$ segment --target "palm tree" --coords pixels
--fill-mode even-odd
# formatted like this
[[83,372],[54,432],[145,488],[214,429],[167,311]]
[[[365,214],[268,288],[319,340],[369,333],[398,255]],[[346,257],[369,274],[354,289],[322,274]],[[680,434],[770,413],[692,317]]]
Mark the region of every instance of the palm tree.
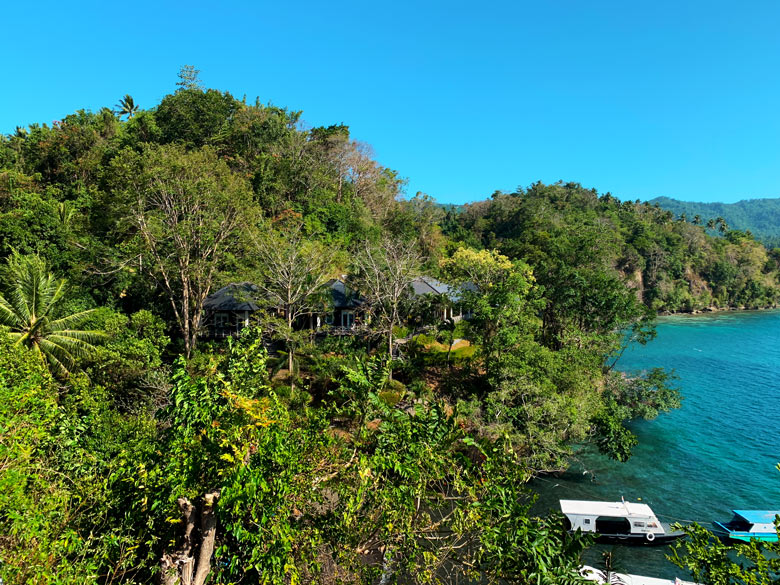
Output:
[[706,225],[708,229],[715,229],[715,225],[716,225],[715,219],[711,218],[708,220]]
[[719,227],[718,228],[721,233],[726,233],[724,232],[728,231],[729,227],[727,223],[724,218],[720,217],[718,217],[715,221],[715,225],[716,223]]
[[126,115],[131,118],[138,112],[139,108],[137,104],[135,104],[133,98],[127,93],[114,108],[117,108],[116,112],[120,117]]
[[8,327],[10,336],[15,343],[24,345],[39,354],[54,374],[61,377],[67,377],[75,367],[76,359],[90,355],[95,349],[93,345],[105,336],[102,332],[78,329],[92,317],[95,308],[59,317],[56,309],[65,296],[66,279],[58,279],[47,270],[46,263],[37,255],[24,256],[15,252],[8,259],[5,271],[5,294],[0,294],[0,324]]

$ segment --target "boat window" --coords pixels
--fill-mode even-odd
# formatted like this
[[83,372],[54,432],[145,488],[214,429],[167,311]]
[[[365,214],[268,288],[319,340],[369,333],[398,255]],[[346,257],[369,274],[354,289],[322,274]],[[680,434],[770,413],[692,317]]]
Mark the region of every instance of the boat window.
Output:
[[639,522],[637,521],[633,523],[634,527],[645,527],[645,523],[643,522]]
[[631,534],[631,524],[628,519],[620,517],[613,517],[601,516],[596,519],[596,532],[603,534]]
[[591,522],[592,521],[588,518],[587,518],[583,520],[583,523],[586,524],[590,524]]

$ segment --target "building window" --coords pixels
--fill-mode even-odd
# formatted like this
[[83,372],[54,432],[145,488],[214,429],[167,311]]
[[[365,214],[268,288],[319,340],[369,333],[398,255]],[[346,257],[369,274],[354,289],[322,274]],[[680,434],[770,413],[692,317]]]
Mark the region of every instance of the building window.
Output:
[[229,327],[229,315],[226,313],[216,313],[215,318],[215,327],[218,329],[224,329]]
[[343,311],[341,315],[341,326],[348,329],[352,328],[354,324],[354,311]]

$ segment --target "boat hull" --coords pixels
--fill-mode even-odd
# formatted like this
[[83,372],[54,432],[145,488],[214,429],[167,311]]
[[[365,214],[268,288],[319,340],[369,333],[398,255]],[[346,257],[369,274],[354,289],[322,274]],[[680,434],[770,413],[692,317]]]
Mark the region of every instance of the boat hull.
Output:
[[754,539],[763,542],[778,542],[779,539],[777,534],[749,533],[751,534],[731,534],[726,537],[730,540],[741,542],[749,542]]
[[726,543],[746,543],[755,540],[762,542],[778,542],[779,540],[777,533],[760,533],[738,532],[729,532],[721,529],[711,530],[717,538]]
[[585,532],[582,534],[593,534],[597,542],[602,543],[608,543],[625,545],[630,546],[662,546],[667,545],[685,536],[683,532],[674,531],[662,534],[653,534],[650,540],[646,534],[598,534]]

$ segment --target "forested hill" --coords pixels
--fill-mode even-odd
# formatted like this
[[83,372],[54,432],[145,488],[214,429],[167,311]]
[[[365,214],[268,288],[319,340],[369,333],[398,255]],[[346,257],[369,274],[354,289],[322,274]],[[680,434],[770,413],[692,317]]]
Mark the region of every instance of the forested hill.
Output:
[[[730,229],[720,221],[716,226],[725,237],[711,237],[694,217],[682,218],[649,203],[620,201],[609,194],[601,195],[576,183],[558,183],[551,185],[538,183],[512,193],[495,193],[491,199],[448,211],[444,227],[445,234],[478,245],[497,248],[509,256],[528,259],[549,293],[562,299],[587,298],[589,292],[599,288],[595,274],[618,274],[623,281],[635,289],[647,306],[659,311],[684,311],[720,307],[761,307],[775,305],[779,300],[777,251],[769,251],[748,233]],[[587,311],[587,304],[581,304],[581,310]]]
[[748,230],[760,241],[771,248],[780,246],[780,198],[755,199],[745,200],[730,204],[720,203],[689,202],[665,197],[658,197],[647,202],[653,205],[658,205],[662,208],[671,211],[677,218],[684,214],[690,222],[698,217],[703,225],[707,225],[708,221],[722,218],[733,229],[744,231]]
[[[719,225],[723,238],[653,205],[621,201],[574,183],[538,184],[457,209],[443,208],[424,195],[405,199],[401,175],[375,161],[368,146],[353,140],[346,125],[305,128],[300,113],[203,88],[193,67],[183,67],[176,90],[143,110],[127,94],[114,109],[75,112],[52,124],[31,125],[0,140],[0,582],[58,585],[253,583],[363,584],[457,582],[566,585],[579,582],[581,535],[564,536],[558,519],[532,517],[526,481],[538,473],[565,468],[573,445],[591,441],[605,455],[624,462],[638,443],[627,422],[657,416],[681,403],[658,368],[626,376],[613,368],[629,341],[652,340],[654,311],[766,306],[778,302],[778,257],[745,233]],[[228,305],[211,305],[218,291],[238,291]]]

